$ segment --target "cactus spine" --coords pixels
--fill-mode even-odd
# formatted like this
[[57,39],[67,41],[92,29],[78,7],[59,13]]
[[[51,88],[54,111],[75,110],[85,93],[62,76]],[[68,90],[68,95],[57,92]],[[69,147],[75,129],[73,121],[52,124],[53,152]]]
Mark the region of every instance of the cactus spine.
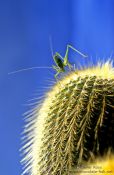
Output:
[[26,143],[23,147],[25,155],[23,162],[25,165],[25,171],[23,174],[27,172],[28,174],[33,175],[71,175],[71,168],[84,161],[88,161],[93,153],[96,157],[98,155],[102,155],[110,148],[114,149],[114,141],[113,137],[114,133],[114,70],[109,62],[106,62],[105,64],[95,67],[77,71],[72,72],[61,80],[47,93],[43,103],[39,105],[34,109],[32,113],[28,115],[27,119],[27,123],[25,127],[26,140],[25,141]]

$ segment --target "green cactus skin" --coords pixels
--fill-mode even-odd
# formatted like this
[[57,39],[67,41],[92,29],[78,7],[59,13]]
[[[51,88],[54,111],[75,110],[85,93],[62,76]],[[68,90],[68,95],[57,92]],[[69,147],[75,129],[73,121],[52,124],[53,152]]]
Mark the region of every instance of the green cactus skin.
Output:
[[28,115],[24,133],[25,133],[26,137],[25,144],[23,147],[25,156],[22,162],[25,164],[25,170],[23,174],[27,173],[31,175],[71,175],[71,169],[80,163],[84,161],[88,161],[93,153],[96,157],[98,155],[103,155],[110,148],[114,149],[114,70],[109,62],[106,62],[105,64],[95,67],[73,72],[68,75],[58,82],[46,95],[46,97],[43,102],[39,105]]

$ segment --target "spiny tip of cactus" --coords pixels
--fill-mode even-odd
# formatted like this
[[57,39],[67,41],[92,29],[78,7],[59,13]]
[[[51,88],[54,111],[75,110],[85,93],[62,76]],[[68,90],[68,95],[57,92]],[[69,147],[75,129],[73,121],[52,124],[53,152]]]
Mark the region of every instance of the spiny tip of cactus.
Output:
[[[107,62],[103,63],[99,62],[97,66],[85,67],[85,68],[83,67],[79,70],[75,70],[77,71],[73,72],[74,73],[72,74],[77,73],[77,75],[82,77],[86,75],[92,76],[91,75],[95,76],[93,75],[100,76],[103,78],[114,78],[114,73],[113,62],[109,60]],[[72,75],[73,74],[69,75],[72,76]],[[75,74],[74,77],[75,79]]]

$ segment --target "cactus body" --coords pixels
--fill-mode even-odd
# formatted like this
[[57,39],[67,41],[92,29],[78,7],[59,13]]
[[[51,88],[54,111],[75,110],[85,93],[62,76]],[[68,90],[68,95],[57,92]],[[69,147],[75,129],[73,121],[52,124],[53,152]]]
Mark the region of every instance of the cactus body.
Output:
[[114,141],[113,137],[114,133],[114,70],[109,62],[106,62],[105,64],[95,67],[77,71],[72,72],[61,80],[47,93],[45,98],[39,109],[39,106],[34,109],[32,113],[28,115],[27,122],[28,122],[25,127],[26,143],[23,147],[25,155],[23,161],[25,164],[25,173],[27,172],[31,175],[70,175],[71,168],[77,165],[83,161],[88,161],[93,153],[96,157],[98,155],[103,155],[110,148],[114,149]]

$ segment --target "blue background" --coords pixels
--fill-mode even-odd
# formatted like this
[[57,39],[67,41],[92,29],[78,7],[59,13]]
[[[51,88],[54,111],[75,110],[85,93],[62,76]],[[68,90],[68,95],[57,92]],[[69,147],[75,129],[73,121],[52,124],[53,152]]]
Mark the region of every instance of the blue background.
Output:
[[[50,66],[54,63],[51,54],[49,40],[49,36],[51,35],[54,50],[64,55],[67,43],[69,43],[84,53],[88,54],[89,58],[91,58],[94,64],[96,64],[97,60],[101,59],[107,60],[114,51],[114,0],[56,0],[58,1],[50,0],[21,0],[17,1],[13,0],[1,0],[0,3],[0,142],[0,175],[20,175],[22,171],[22,167],[20,163],[21,158],[19,150],[21,146],[21,133],[23,130],[24,122],[22,114],[31,108],[31,106],[27,106],[29,100],[42,94],[47,90],[47,84],[50,84],[49,79],[54,80],[53,76],[54,74],[53,70],[43,69],[37,69],[10,75],[8,75],[8,72],[24,68],[35,66]],[[70,61],[77,64],[83,62],[83,58],[81,58],[76,54],[70,50]]]

